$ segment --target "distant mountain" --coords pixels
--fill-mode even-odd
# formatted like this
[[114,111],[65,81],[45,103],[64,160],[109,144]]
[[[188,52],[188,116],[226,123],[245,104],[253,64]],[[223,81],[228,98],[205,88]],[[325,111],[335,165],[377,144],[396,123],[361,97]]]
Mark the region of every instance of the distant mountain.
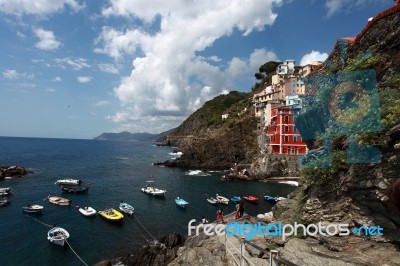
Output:
[[153,134],[144,132],[138,133],[131,133],[126,131],[118,133],[103,133],[93,139],[98,140],[103,140],[124,141],[156,141],[161,138],[172,132],[175,129],[172,129],[158,134]]

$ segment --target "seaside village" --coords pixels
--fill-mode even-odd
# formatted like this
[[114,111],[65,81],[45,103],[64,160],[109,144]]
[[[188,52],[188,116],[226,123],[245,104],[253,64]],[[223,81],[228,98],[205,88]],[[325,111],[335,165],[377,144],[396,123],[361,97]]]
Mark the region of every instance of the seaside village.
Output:
[[295,118],[299,113],[302,107],[302,101],[301,96],[305,95],[305,89],[304,78],[320,65],[323,63],[318,61],[300,67],[295,67],[295,60],[287,60],[277,67],[276,72],[272,75],[270,84],[262,84],[262,92],[253,95],[253,101],[255,109],[255,116],[259,118],[257,126],[259,147],[261,148],[261,152],[269,154],[273,153],[280,154],[299,155],[308,153],[307,147],[295,125]]

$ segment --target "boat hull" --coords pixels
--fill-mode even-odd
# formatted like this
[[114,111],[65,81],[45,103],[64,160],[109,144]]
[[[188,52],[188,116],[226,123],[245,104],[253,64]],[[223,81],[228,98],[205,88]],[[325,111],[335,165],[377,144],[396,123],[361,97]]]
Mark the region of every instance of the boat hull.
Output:
[[23,210],[24,212],[33,213],[41,212],[43,208],[43,206],[37,205],[33,205],[31,206],[23,207]]
[[79,211],[82,215],[87,216],[87,217],[96,215],[97,211],[96,213],[96,210],[91,207],[85,207],[83,208],[79,208]]
[[258,203],[259,199],[259,198],[252,196],[244,196],[243,198],[247,201],[251,203]]
[[189,203],[182,199],[177,198],[176,200],[175,198],[175,201],[176,205],[182,208],[186,208],[186,207]]
[[54,227],[48,232],[48,236],[47,239],[52,243],[57,245],[64,246],[66,239],[68,239],[70,235],[69,234],[65,229],[58,227]]
[[141,191],[150,195],[155,196],[164,197],[166,193],[166,190],[163,190],[155,188],[142,188]]
[[117,222],[119,222],[123,220],[124,216],[123,214],[114,209],[108,209],[106,210],[97,212],[102,216],[102,217],[108,221]]
[[48,196],[48,199],[50,203],[57,205],[64,206],[68,206],[70,205],[72,201],[68,199],[56,196]]
[[56,184],[61,185],[79,185],[83,182],[81,180],[73,179],[64,179],[62,180],[58,180],[54,183]]
[[126,203],[120,203],[119,208],[122,212],[127,213],[125,214],[133,215],[134,211],[134,208],[130,205]]
[[78,194],[88,193],[89,188],[82,189],[78,189],[66,187],[62,187],[62,191],[64,192]]
[[225,197],[217,195],[216,198],[217,199],[219,203],[227,205],[229,204],[229,199],[228,199]]

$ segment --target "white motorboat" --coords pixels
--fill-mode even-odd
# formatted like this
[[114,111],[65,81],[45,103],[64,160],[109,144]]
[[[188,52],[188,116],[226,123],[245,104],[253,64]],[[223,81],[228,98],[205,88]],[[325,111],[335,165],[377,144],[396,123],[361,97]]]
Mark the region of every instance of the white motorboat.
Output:
[[0,193],[8,193],[6,195],[14,193],[13,192],[13,191],[11,187],[7,187],[5,188],[0,188]]
[[60,179],[55,182],[55,184],[64,185],[79,185],[83,182],[81,180],[75,179]]
[[220,195],[216,194],[216,199],[217,199],[219,203],[228,205],[229,203],[229,199]]
[[35,213],[40,212],[42,211],[44,207],[40,205],[34,204],[29,204],[28,206],[24,207],[22,207],[22,208],[24,212]]
[[[159,189],[154,187],[153,185],[149,184],[145,187],[147,188],[142,188],[141,191],[148,194],[155,196],[165,196],[165,195],[167,191],[165,190]],[[155,181],[148,180],[150,181],[145,181],[148,183],[152,183]]]
[[85,216],[92,216],[96,215],[96,213],[97,211],[91,207],[82,207],[84,208],[79,208],[79,212]]
[[125,202],[121,202],[119,205],[119,209],[124,212],[128,214],[133,215],[134,211],[134,207]]
[[69,234],[65,229],[58,227],[54,227],[50,230],[49,230],[47,235],[48,235],[47,239],[52,243],[62,246],[64,246],[66,239],[68,239],[70,235]]

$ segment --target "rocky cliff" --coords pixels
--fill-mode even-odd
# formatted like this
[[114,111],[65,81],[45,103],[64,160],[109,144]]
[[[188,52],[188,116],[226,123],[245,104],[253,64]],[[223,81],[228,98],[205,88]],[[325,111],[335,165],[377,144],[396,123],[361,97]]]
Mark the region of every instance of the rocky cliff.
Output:
[[[174,161],[165,162],[166,166],[195,167],[205,169],[226,169],[232,166],[235,162],[247,164],[251,163],[257,155],[257,145],[255,131],[257,122],[254,116],[251,101],[252,94],[233,91],[226,95],[221,95],[207,102],[198,110],[186,119],[173,133],[168,135],[164,142],[173,146],[177,146],[184,153],[181,157]],[[223,113],[228,117],[222,118]]]
[[[301,222],[305,224],[321,223],[348,223],[351,228],[378,225],[384,228],[382,236],[348,236],[292,238],[280,250],[283,257],[299,265],[400,265],[400,212],[394,206],[399,204],[400,187],[394,185],[400,177],[400,29],[400,5],[377,15],[357,37],[339,40],[324,66],[314,72],[311,76],[314,80],[308,91],[312,95],[321,95],[320,87],[327,86],[328,79],[324,78],[329,75],[344,76],[354,73],[368,73],[363,70],[373,70],[376,74],[376,87],[379,100],[379,115],[380,130],[368,130],[368,123],[356,136],[357,145],[371,145],[378,149],[381,157],[380,162],[370,162],[348,163],[347,159],[352,158],[347,151],[351,143],[350,136],[335,136],[332,146],[333,164],[330,168],[303,169],[302,174],[305,184],[296,197],[280,203],[274,208],[275,218],[288,222]],[[321,123],[325,123],[325,132],[332,132],[332,118],[322,116]],[[309,148],[321,149],[322,141],[318,138],[311,142]],[[361,84],[366,76],[359,75],[360,79],[349,81]],[[330,101],[340,101],[339,96],[334,94]],[[358,160],[362,156],[361,152],[356,155]],[[346,118],[351,120],[351,112]],[[371,103],[376,99],[370,98]],[[336,132],[341,129],[336,127]]]

